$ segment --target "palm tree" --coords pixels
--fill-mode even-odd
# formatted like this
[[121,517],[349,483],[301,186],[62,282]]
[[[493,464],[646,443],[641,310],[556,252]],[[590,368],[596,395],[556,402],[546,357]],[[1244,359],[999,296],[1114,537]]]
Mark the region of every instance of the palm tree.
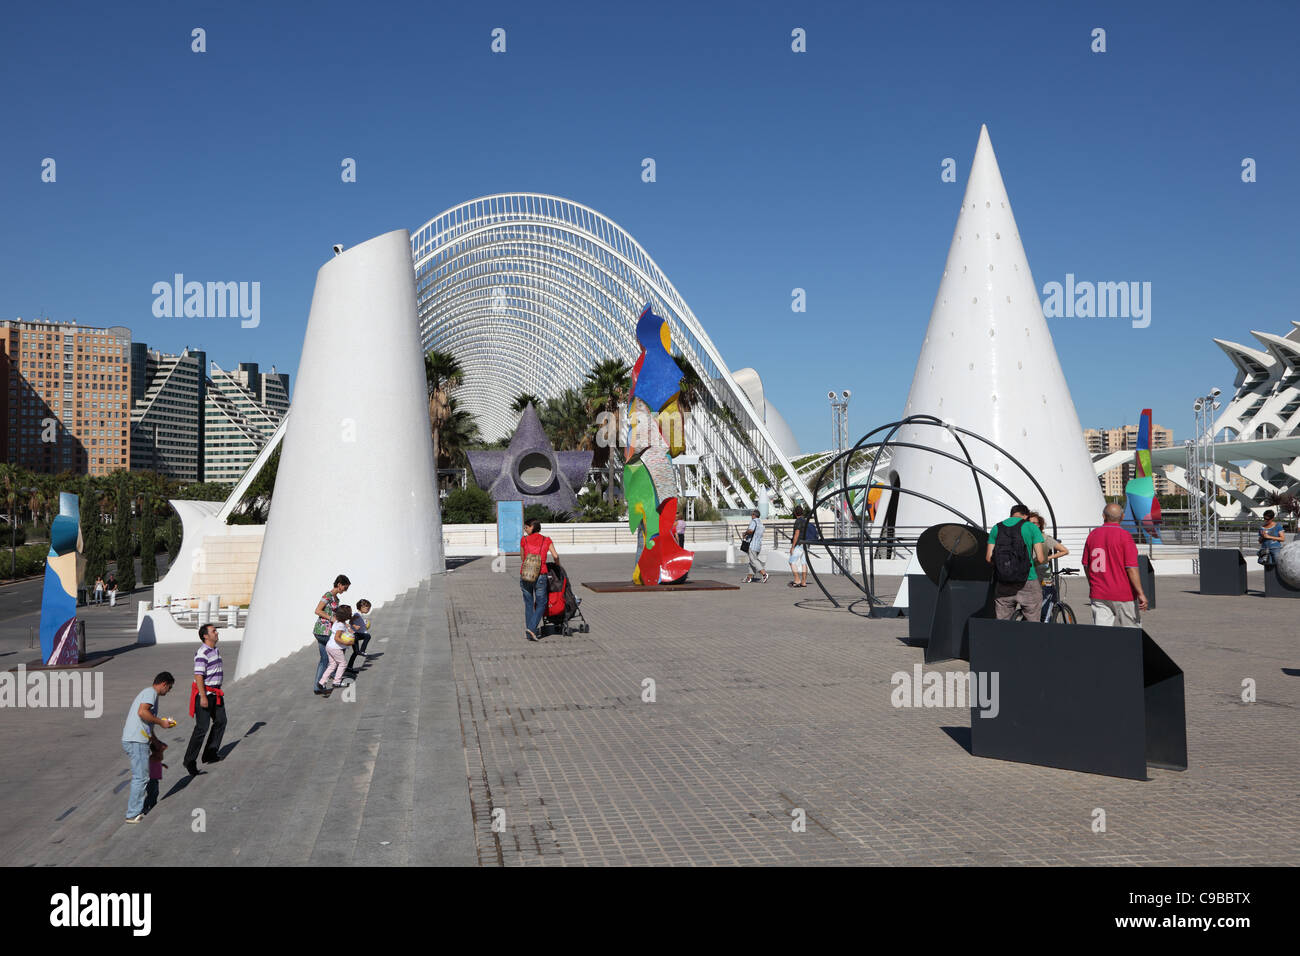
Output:
[[429,401],[429,412],[434,454],[435,470],[440,458],[440,432],[450,419],[452,409],[450,392],[463,381],[463,370],[452,353],[432,349],[425,356],[425,370]]
[[511,405],[511,410],[516,413],[522,413],[530,403],[536,408],[540,408],[542,404],[542,400],[530,393],[524,392],[520,392],[514,399]]
[[6,463],[0,466],[0,493],[5,501],[11,532],[11,563],[10,578],[16,577],[16,510],[19,497],[19,486],[21,475],[20,471],[16,466]]
[[446,461],[446,467],[465,467],[467,463],[466,448],[480,442],[480,431],[475,417],[466,409],[459,408],[455,399],[451,397],[448,401],[448,413],[441,429],[441,451]]
[[[620,406],[626,399],[631,387],[631,368],[619,358],[609,358],[598,362],[587,374],[583,389],[593,423],[598,415],[616,415]],[[614,474],[616,454],[613,447],[606,443],[604,450],[607,469],[607,499],[611,504],[615,501],[614,488]]]
[[588,416],[586,402],[579,390],[570,388],[547,400],[538,408],[539,419],[543,429],[554,448],[558,450],[585,450],[591,447],[587,434]]

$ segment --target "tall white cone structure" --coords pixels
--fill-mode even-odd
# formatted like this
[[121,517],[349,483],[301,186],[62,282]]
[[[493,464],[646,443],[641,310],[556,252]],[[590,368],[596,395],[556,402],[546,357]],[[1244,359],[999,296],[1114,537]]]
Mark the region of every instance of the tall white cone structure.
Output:
[[352,580],[344,604],[366,597],[376,604],[395,597],[444,567],[441,530],[408,231],[399,229],[367,241],[328,261],[318,274],[269,517],[235,677],[240,679],[313,642],[314,608],[340,572]]
[[[1057,526],[1097,525],[1104,501],[1043,312],[988,133],[982,126],[957,224],[903,415],[930,414],[989,438],[1019,460],[1044,488],[1054,508]],[[903,485],[948,503],[979,523],[979,503],[969,469],[938,456],[913,449],[898,449],[887,472]],[[987,523],[1004,519],[1016,498],[1045,514],[1042,497],[1014,464],[977,441],[965,439],[973,460],[1011,488],[1014,497],[983,481]],[[900,495],[895,523],[899,528],[958,520],[942,508],[910,495]],[[961,457],[960,447],[942,429],[908,427],[899,431],[898,440],[928,444]]]

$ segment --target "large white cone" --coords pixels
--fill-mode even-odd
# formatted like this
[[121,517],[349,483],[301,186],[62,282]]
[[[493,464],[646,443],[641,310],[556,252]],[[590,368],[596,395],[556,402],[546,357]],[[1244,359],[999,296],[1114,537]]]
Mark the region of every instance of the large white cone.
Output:
[[[986,127],[982,127],[951,246],[903,415],[930,414],[989,438],[1021,462],[1045,489],[1054,509],[1058,527],[1099,524],[1104,502],[1077,416],[1048,328]],[[978,523],[982,518],[974,484],[967,468],[921,450],[899,449],[889,469],[902,485],[947,502]],[[1012,462],[972,439],[965,440],[974,460],[1013,490],[1010,495],[985,480],[985,525],[1004,519],[1016,499],[1047,515],[1042,497]],[[900,495],[895,525],[901,529],[959,520],[942,508],[910,495]],[[931,445],[960,456],[960,446],[938,428],[901,429],[898,439]]]
[[376,604],[392,598],[444,568],[440,516],[435,489],[433,455],[408,232],[400,229],[374,238],[330,260],[319,270],[257,575],[235,677],[240,679],[313,642],[314,608],[340,572],[353,582],[342,601],[351,605],[364,596]]

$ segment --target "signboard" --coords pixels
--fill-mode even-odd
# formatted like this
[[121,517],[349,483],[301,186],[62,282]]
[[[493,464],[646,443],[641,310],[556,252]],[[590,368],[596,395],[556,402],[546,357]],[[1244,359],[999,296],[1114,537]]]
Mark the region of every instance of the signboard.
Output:
[[507,554],[518,554],[520,541],[523,535],[523,501],[498,501],[497,508],[498,553]]

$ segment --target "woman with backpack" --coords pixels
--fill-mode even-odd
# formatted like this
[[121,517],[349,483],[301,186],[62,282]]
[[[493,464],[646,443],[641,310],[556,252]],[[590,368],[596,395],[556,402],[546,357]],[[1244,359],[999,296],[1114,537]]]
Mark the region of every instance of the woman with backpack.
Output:
[[548,592],[547,559],[558,562],[558,554],[551,539],[541,534],[541,522],[536,519],[530,519],[524,523],[526,534],[521,538],[520,547],[521,561],[520,584],[525,610],[525,634],[527,641],[539,640],[538,632],[548,604]]

